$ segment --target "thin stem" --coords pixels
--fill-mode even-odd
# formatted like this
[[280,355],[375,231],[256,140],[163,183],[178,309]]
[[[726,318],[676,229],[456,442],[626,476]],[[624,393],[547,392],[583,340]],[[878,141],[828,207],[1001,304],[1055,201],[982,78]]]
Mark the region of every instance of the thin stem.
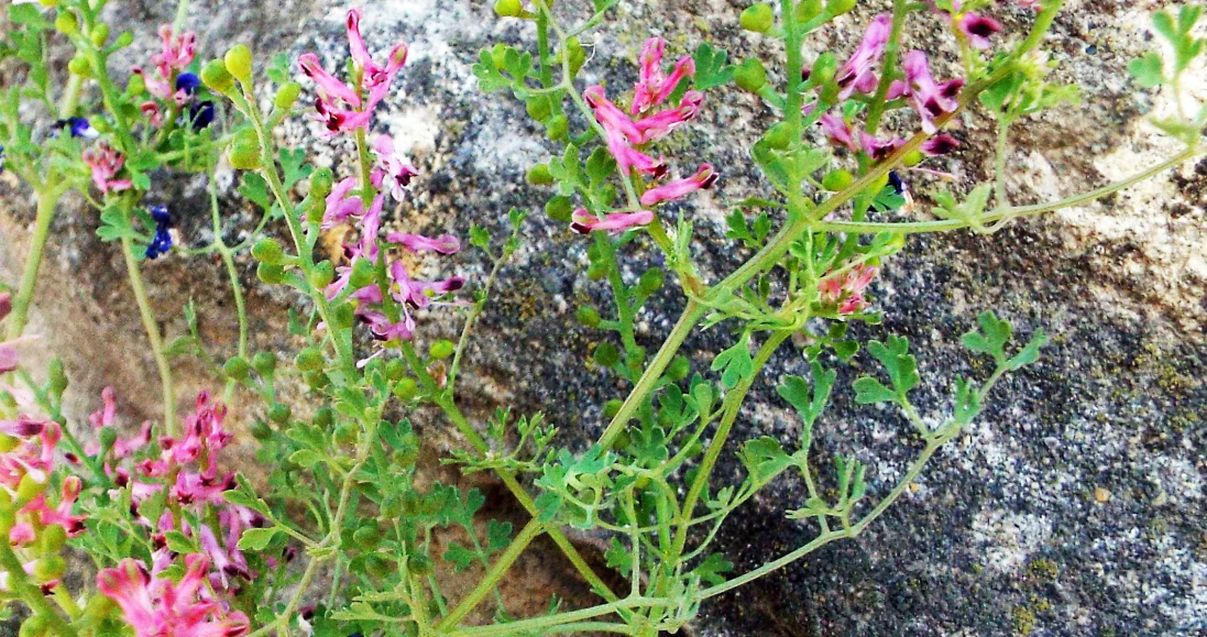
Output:
[[539,631],[541,635],[553,632],[545,629],[573,624],[592,618],[637,608],[665,606],[666,600],[643,597],[630,597],[625,599],[580,610],[502,624],[464,628],[444,633],[449,637],[503,637]]
[[477,586],[445,617],[434,626],[438,631],[450,626],[455,626],[489,595],[496,590],[499,582],[531,542],[542,533],[542,525],[535,517],[523,528],[513,541],[498,558],[494,565],[487,571]]
[[882,74],[870,106],[866,120],[866,133],[874,136],[880,124],[888,103],[887,96],[893,81],[897,75],[895,71],[890,72],[889,69],[896,69],[902,34],[909,5],[906,0],[893,0],[892,25],[889,40],[885,49],[884,58],[881,68],[886,70]]
[[176,426],[175,409],[175,394],[171,368],[166,356],[158,324],[147,295],[139,264],[133,250],[133,239],[124,235],[121,240],[121,246],[130,285],[139,309],[140,315],[159,374],[161,387],[163,406],[164,429],[168,436],[177,437],[179,433]]
[[997,209],[1005,208],[1010,206],[1006,184],[1006,164],[1009,151],[1009,143],[1008,134],[1010,127],[1010,120],[1003,116],[998,122],[998,127],[995,148],[995,205]]
[[56,206],[63,191],[57,188],[48,186],[38,192],[34,232],[30,242],[30,250],[27,256],[17,293],[13,300],[12,312],[8,318],[8,339],[14,339],[21,336],[28,321],[28,314],[38,282],[38,277]]

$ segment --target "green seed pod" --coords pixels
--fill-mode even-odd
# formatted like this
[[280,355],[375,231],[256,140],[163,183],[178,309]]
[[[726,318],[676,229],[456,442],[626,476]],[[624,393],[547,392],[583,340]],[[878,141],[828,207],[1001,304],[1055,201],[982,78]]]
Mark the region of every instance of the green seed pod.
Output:
[[47,483],[38,481],[33,474],[26,473],[20,480],[17,490],[17,496],[16,500],[17,504],[22,505],[32,500],[44,491]]
[[677,381],[682,380],[687,377],[691,370],[690,360],[684,356],[680,355],[673,358],[667,368],[666,375],[673,380]]
[[48,376],[48,389],[53,396],[61,396],[67,387],[69,382],[65,372],[63,363],[61,359],[55,358],[49,363],[47,372]]
[[626,349],[626,361],[631,365],[635,364],[640,365],[645,361],[647,353],[645,347],[637,346],[632,348]]
[[394,396],[405,402],[413,400],[419,394],[419,388],[416,380],[412,378],[403,378],[394,385],[393,392]]
[[44,582],[58,579],[62,575],[66,567],[65,559],[57,555],[48,555],[42,557],[37,561],[34,572],[34,577],[40,582]]
[[370,285],[376,281],[376,265],[369,259],[361,258],[356,260],[353,266],[349,281],[349,286],[353,289],[359,289]]
[[589,328],[595,328],[601,323],[601,317],[598,311],[595,307],[588,305],[582,305],[577,308],[576,313],[576,317],[579,323]]
[[858,0],[827,0],[825,9],[827,14],[833,16],[843,15],[853,10]]
[[568,197],[559,195],[550,199],[545,206],[545,212],[551,219],[560,223],[566,223],[571,220],[573,209],[573,201]]
[[817,87],[821,87],[831,84],[837,71],[838,65],[837,59],[832,52],[827,52],[818,56],[811,68],[809,80],[811,85]]
[[236,143],[232,147],[228,155],[228,159],[233,167],[240,170],[253,170],[258,169],[261,165],[261,154],[258,146],[253,147],[244,144]]
[[334,176],[332,170],[327,167],[316,169],[311,175],[309,182],[309,194],[319,199],[323,199],[330,193],[334,184]]
[[585,63],[587,58],[587,54],[577,37],[571,37],[566,42],[564,50],[568,51],[570,60],[570,70],[572,76],[576,75]]
[[275,238],[267,237],[260,240],[254,244],[251,250],[252,256],[259,261],[273,265],[280,265],[284,260],[285,255],[281,245]]
[[228,359],[223,367],[223,372],[228,377],[240,381],[246,380],[250,372],[251,367],[247,360],[241,356],[236,355]]
[[253,356],[252,365],[258,374],[265,377],[270,376],[274,373],[277,362],[277,358],[272,352],[262,351],[257,353]]
[[58,14],[55,20],[55,28],[60,32],[68,36],[73,36],[77,34],[79,29],[78,19],[74,12],[70,11],[65,11]]
[[845,169],[835,169],[828,172],[822,179],[822,186],[827,190],[833,192],[838,192],[848,187],[854,180],[852,173]]
[[127,94],[132,95],[142,95],[145,91],[145,81],[141,74],[132,74],[127,82],[126,89]]
[[606,402],[603,407],[603,416],[606,418],[613,418],[619,411],[623,403],[620,399],[613,399]]
[[313,419],[313,425],[323,430],[330,428],[334,421],[334,412],[332,408],[327,406],[324,406],[317,410]]
[[562,114],[552,115],[545,123],[547,135],[551,140],[556,141],[564,139],[568,135],[569,129],[569,125],[567,117]]
[[237,44],[226,52],[224,59],[224,64],[227,70],[235,79],[244,84],[249,84],[252,78],[253,66],[253,55],[251,50],[246,44]]
[[924,159],[924,155],[920,151],[915,149],[905,154],[903,160],[903,164],[908,167],[912,167],[921,163]]
[[760,33],[765,33],[770,30],[774,23],[774,13],[772,8],[769,4],[763,3],[759,3],[750,6],[743,10],[740,16],[740,26],[744,29],[748,31]]
[[20,626],[18,637],[42,637],[48,633],[48,621],[44,615],[40,614],[34,614],[23,621]]
[[824,0],[800,0],[796,8],[796,18],[798,22],[803,23],[810,21],[820,15],[824,9]]
[[234,85],[234,79],[227,70],[224,62],[216,59],[208,62],[202,67],[200,77],[203,83],[212,90],[221,94],[230,95]]
[[762,143],[772,149],[779,150],[783,150],[789,147],[792,141],[791,128],[786,123],[782,122],[773,126],[765,133],[761,139]]
[[613,344],[608,342],[603,342],[593,351],[593,357],[596,363],[603,367],[611,367],[619,362],[619,352]]
[[323,356],[319,349],[315,347],[307,347],[299,352],[295,357],[295,365],[299,370],[306,371],[314,371],[322,369],[324,361]]
[[296,82],[288,82],[279,88],[274,98],[274,106],[281,111],[287,111],[291,109],[299,98],[301,90],[301,85]]
[[335,269],[333,263],[328,259],[316,264],[314,268],[310,273],[309,280],[312,286],[316,288],[324,288],[334,280],[335,274]]
[[134,42],[134,34],[129,30],[121,32],[113,45],[118,49],[123,49],[128,47]]
[[552,113],[552,107],[550,99],[544,95],[535,95],[527,99],[525,105],[527,114],[533,119],[537,121],[543,121],[549,117]]
[[314,391],[319,391],[330,385],[330,379],[325,373],[319,372],[308,372],[303,374],[303,379],[307,386],[309,388]]
[[332,322],[339,328],[348,328],[352,326],[356,323],[355,308],[351,303],[344,302],[334,307],[332,313]]
[[64,546],[67,538],[66,530],[60,524],[50,524],[42,529],[39,540],[41,544],[42,551],[47,554],[58,554]]
[[648,295],[657,292],[662,286],[664,282],[664,275],[663,271],[657,268],[652,268],[643,272],[638,281],[637,288],[640,293]]
[[520,17],[524,13],[523,5],[521,0],[497,0],[494,5],[494,10],[497,15],[501,17]]
[[104,46],[108,40],[110,33],[110,28],[108,24],[104,23],[97,23],[92,29],[89,35],[91,41],[94,46],[98,48]]
[[749,58],[741,63],[735,71],[735,82],[739,88],[748,92],[757,93],[766,83],[766,71],[761,61],[756,58]]
[[384,372],[387,378],[392,381],[397,381],[401,379],[405,376],[407,369],[406,363],[399,359],[393,359],[386,364]]
[[546,186],[554,183],[554,178],[550,171],[548,164],[543,163],[539,163],[530,167],[526,174],[526,179],[529,184],[539,186]]
[[270,285],[279,284],[284,280],[285,270],[279,265],[264,263],[260,263],[257,268],[257,277],[263,282]]
[[68,68],[71,73],[86,78],[92,77],[92,69],[90,64],[84,57],[72,57],[68,64]]
[[284,425],[291,419],[291,408],[287,405],[280,403],[274,405],[269,409],[268,416],[271,421],[277,424]]
[[434,359],[440,360],[452,356],[455,352],[456,346],[452,341],[445,339],[441,339],[430,344],[429,349],[429,355]]

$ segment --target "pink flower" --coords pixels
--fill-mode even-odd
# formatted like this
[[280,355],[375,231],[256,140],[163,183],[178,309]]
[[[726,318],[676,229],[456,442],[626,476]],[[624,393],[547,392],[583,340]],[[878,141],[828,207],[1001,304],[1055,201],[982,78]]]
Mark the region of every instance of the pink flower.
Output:
[[196,34],[192,32],[184,32],[175,37],[170,25],[162,25],[158,31],[161,38],[161,52],[152,58],[152,59],[163,78],[172,78],[174,73],[185,70],[192,62],[195,56]]
[[391,196],[397,201],[402,201],[405,191],[409,189],[412,179],[418,172],[406,157],[396,152],[393,140],[389,135],[377,135],[374,141],[373,148],[377,161],[371,174],[371,180],[377,188],[388,186]]
[[879,271],[877,267],[859,264],[843,273],[830,275],[822,279],[819,285],[820,296],[823,303],[837,305],[837,310],[840,315],[850,315],[867,307],[867,303],[863,296],[864,292]]
[[643,206],[653,206],[663,202],[679,199],[699,190],[710,188],[717,180],[719,176],[714,170],[712,165],[708,163],[702,163],[693,176],[668,183],[651,189],[642,194],[640,201]]
[[969,40],[973,47],[980,49],[988,49],[991,44],[989,38],[993,35],[1002,31],[1003,27],[1000,22],[992,18],[970,12],[960,17],[958,23],[958,28]]
[[105,194],[127,190],[132,188],[132,182],[128,180],[119,180],[114,178],[122,170],[124,163],[124,157],[106,143],[102,142],[93,147],[85,149],[82,154],[82,159],[91,169],[92,180],[99,190]]
[[124,560],[115,568],[104,569],[98,574],[97,585],[100,592],[111,599],[119,606],[126,621],[134,630],[136,637],[237,637],[248,632],[249,621],[243,613],[229,610],[226,604],[219,602],[208,588],[206,575],[210,563],[202,554],[185,555],[185,572],[179,582],[173,582],[157,573],[149,572],[142,562],[131,559]]
[[909,101],[921,118],[923,130],[929,134],[937,133],[937,127],[933,120],[944,114],[953,112],[960,106],[956,97],[964,84],[963,78],[956,78],[940,84],[935,81],[930,73],[928,59],[923,51],[913,50],[905,55],[902,62],[909,87]]
[[663,74],[662,61],[666,42],[660,38],[651,38],[644,44],[640,59],[640,73],[630,110],[634,116],[661,104],[672,94],[683,79],[694,75],[695,67],[694,60],[689,56],[683,56],[676,63],[670,76]]
[[654,212],[647,210],[643,210],[627,213],[620,212],[607,214],[602,218],[597,217],[584,208],[578,208],[573,215],[573,222],[570,227],[572,231],[581,234],[587,234],[591,232],[604,231],[615,234],[623,232],[632,228],[647,225],[654,219]]
[[353,59],[354,77],[359,77],[359,82],[346,84],[327,72],[320,64],[317,55],[308,52],[299,57],[298,63],[304,73],[316,83],[319,95],[316,101],[316,108],[330,135],[367,128],[372,118],[373,111],[388,93],[394,78],[405,63],[407,52],[406,44],[399,43],[390,51],[384,66],[375,62],[369,53],[360,32],[360,10],[353,9],[348,12],[346,22],[349,47]]
[[420,235],[398,232],[392,232],[387,235],[387,241],[394,244],[399,245],[414,253],[429,251],[444,255],[451,255],[460,251],[460,243],[457,237],[447,234],[432,238]]
[[875,17],[869,24],[861,42],[851,56],[838,70],[835,79],[840,89],[839,97],[844,100],[857,91],[861,93],[873,93],[878,85],[878,78],[872,67],[880,61],[890,37],[892,28],[892,17],[886,13]]
[[934,136],[922,143],[920,148],[923,153],[929,156],[937,156],[949,153],[959,147],[959,141],[952,136],[944,133]]

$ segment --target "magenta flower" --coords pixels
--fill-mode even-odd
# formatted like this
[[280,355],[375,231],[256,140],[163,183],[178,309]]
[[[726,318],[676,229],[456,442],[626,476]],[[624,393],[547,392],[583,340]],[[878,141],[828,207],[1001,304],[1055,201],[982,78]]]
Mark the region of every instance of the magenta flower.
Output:
[[457,237],[447,234],[432,238],[420,235],[398,232],[392,232],[387,235],[386,241],[401,246],[414,253],[429,251],[444,255],[451,255],[460,251],[460,243]]
[[166,78],[170,78],[175,73],[185,70],[192,62],[195,56],[196,34],[192,32],[183,32],[178,37],[174,35],[172,27],[168,25],[162,25],[159,30],[161,41],[161,52],[152,58],[161,75]]
[[578,208],[573,215],[573,221],[570,227],[572,231],[581,234],[587,234],[591,232],[604,231],[617,234],[633,228],[647,225],[654,220],[654,212],[647,210],[626,213],[622,212],[610,213],[601,218],[594,215],[584,208]]
[[711,164],[703,162],[693,176],[664,184],[651,189],[642,194],[640,201],[643,206],[650,206],[684,197],[699,190],[711,188],[719,177]]
[[1002,31],[1004,26],[993,18],[970,12],[961,17],[958,22],[958,27],[974,47],[980,49],[988,49],[991,44],[989,38],[993,35]]
[[118,605],[127,623],[131,625],[137,637],[237,637],[248,632],[249,621],[243,613],[230,610],[227,605],[217,600],[207,586],[209,562],[204,555],[195,554],[184,557],[185,571],[179,582],[174,582],[160,575],[159,571],[149,572],[142,562],[132,559],[123,560],[117,567],[102,570],[97,577],[98,590]]
[[683,56],[676,63],[671,74],[667,77],[662,70],[662,60],[666,41],[660,38],[651,38],[644,44],[640,59],[640,76],[635,88],[635,93],[629,110],[633,115],[637,115],[663,103],[674,91],[684,78],[693,76],[695,72],[694,60],[689,56]]
[[912,50],[905,55],[902,63],[909,87],[909,101],[922,120],[922,129],[929,134],[937,133],[937,127],[933,120],[944,114],[954,112],[959,106],[957,97],[964,84],[964,78],[955,78],[941,84],[935,81],[930,72],[928,59],[924,51]]
[[387,185],[391,195],[395,201],[402,201],[405,191],[409,189],[412,179],[419,173],[406,157],[396,151],[393,139],[388,135],[377,135],[374,141],[373,148],[377,161],[371,174],[371,180],[375,187],[380,188]]
[[367,128],[372,118],[373,111],[386,96],[395,77],[405,63],[407,52],[406,44],[399,43],[389,53],[384,66],[377,63],[369,53],[360,32],[361,13],[356,8],[348,11],[346,22],[349,48],[353,61],[353,81],[347,85],[323,69],[317,56],[311,52],[298,57],[298,63],[304,73],[316,83],[318,91],[316,108],[330,135]]
[[106,143],[102,142],[93,147],[86,149],[82,152],[82,159],[91,169],[92,181],[103,194],[122,191],[132,188],[132,182],[127,179],[115,179],[116,175],[121,171],[124,165],[124,157]]
[[892,19],[889,14],[882,14],[875,17],[869,24],[861,42],[851,56],[838,70],[835,79],[840,89],[839,97],[844,100],[857,91],[861,93],[873,93],[878,85],[878,78],[872,67],[880,61],[891,35]]
[[837,305],[837,310],[840,315],[849,315],[866,308],[868,304],[864,298],[863,293],[877,274],[879,268],[861,264],[855,266],[843,273],[829,275],[821,280],[819,287],[822,302],[829,305]]

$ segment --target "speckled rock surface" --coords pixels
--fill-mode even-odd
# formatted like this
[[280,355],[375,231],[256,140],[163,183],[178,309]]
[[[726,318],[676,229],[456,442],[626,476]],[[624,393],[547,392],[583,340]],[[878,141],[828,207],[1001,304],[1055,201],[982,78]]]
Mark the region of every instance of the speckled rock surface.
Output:
[[[707,603],[692,630],[697,635],[1192,635],[1207,632],[1207,533],[1204,491],[1207,406],[1203,228],[1207,207],[1207,162],[1201,161],[1103,202],[1023,222],[989,238],[963,233],[913,239],[873,288],[886,323],[860,331],[867,336],[908,335],[924,372],[918,407],[937,420],[948,408],[951,377],[985,371],[957,342],[981,309],[994,308],[1025,335],[1042,326],[1054,339],[1039,363],[1001,382],[979,421],[936,458],[907,496],[856,540],[833,544],[758,583]],[[471,221],[500,229],[509,207],[537,208],[547,195],[522,183],[525,168],[549,153],[540,133],[510,99],[477,93],[470,68],[479,49],[497,40],[531,41],[528,29],[495,20],[485,3],[462,0],[391,0],[366,6],[366,35],[379,49],[399,38],[411,43],[411,58],[378,125],[394,134],[425,175],[391,222],[417,231],[463,231]],[[599,404],[622,391],[613,379],[585,364],[600,336],[574,324],[574,304],[604,294],[585,274],[585,243],[537,214],[529,224],[529,243],[506,270],[468,358],[462,401],[474,416],[508,403],[523,411],[543,410],[562,428],[565,444],[584,446],[602,430]],[[1048,43],[1064,77],[1084,87],[1083,103],[1019,127],[1010,183],[1017,202],[1043,201],[1119,177],[1169,152],[1141,121],[1142,113],[1171,107],[1165,95],[1135,95],[1122,67],[1145,48],[1146,1],[1070,0]],[[55,354],[68,357],[75,417],[84,414],[102,385],[115,383],[134,409],[154,410],[155,377],[118,264],[94,238],[95,213],[61,214],[47,267],[71,284],[43,286],[35,319]],[[743,150],[771,120],[766,109],[742,93],[709,96],[699,120],[675,132],[671,154],[680,170],[706,159],[721,167],[720,187],[691,202],[704,274],[715,281],[740,262],[719,232],[727,203],[763,189]],[[736,54],[775,51],[735,25],[740,1],[621,2],[617,21],[592,42],[592,69],[616,87],[630,83],[638,47],[647,32],[665,36],[676,54],[707,38]],[[317,51],[329,61],[341,56],[343,4],[297,0],[267,3],[194,1],[189,21],[212,51],[238,40],[252,40],[258,50]],[[814,462],[851,452],[869,464],[871,496],[889,490],[919,446],[896,414],[856,405],[840,390],[818,428]],[[744,571],[809,541],[815,529],[782,513],[803,503],[802,486],[786,478],[747,505],[721,532],[718,547]],[[228,348],[235,328],[218,263],[170,258],[147,269],[153,296],[169,335],[180,334],[179,307],[195,297],[208,339]],[[739,423],[734,442],[768,434],[794,445],[800,426],[773,391],[774,380],[805,369],[799,354],[787,347],[768,367]],[[13,279],[33,206],[6,181],[0,206],[1,276]],[[987,176],[991,129],[971,116],[956,129],[965,146],[943,166],[967,185]],[[295,299],[257,286],[245,261],[257,347],[283,349],[280,308]],[[574,578],[554,554],[538,555],[527,564],[550,570],[541,580],[516,580],[515,608],[539,608],[550,591],[572,596]],[[185,242],[203,244],[209,224],[201,181],[165,182],[164,198],[177,202]],[[684,299],[667,290],[641,318],[642,340],[656,347]],[[855,26],[886,2],[864,2],[868,7],[810,42],[810,55],[828,48],[849,51]],[[159,3],[121,3],[114,17],[146,34],[170,15]],[[730,337],[717,328],[687,341],[701,370]],[[286,139],[310,144],[323,163],[344,151],[313,141],[314,125],[300,118],[286,129]],[[437,418],[425,423],[434,456],[459,442]],[[454,334],[460,322],[445,313],[424,320],[425,336]],[[204,384],[207,371],[185,367],[182,398]],[[867,364],[862,357],[839,377],[841,389]],[[457,267],[473,276],[484,268],[471,253]],[[740,475],[728,452],[717,481]],[[223,210],[233,216],[249,212],[228,196]],[[493,506],[506,515],[511,502],[497,490]],[[1013,28],[1025,14],[1003,10]]]

